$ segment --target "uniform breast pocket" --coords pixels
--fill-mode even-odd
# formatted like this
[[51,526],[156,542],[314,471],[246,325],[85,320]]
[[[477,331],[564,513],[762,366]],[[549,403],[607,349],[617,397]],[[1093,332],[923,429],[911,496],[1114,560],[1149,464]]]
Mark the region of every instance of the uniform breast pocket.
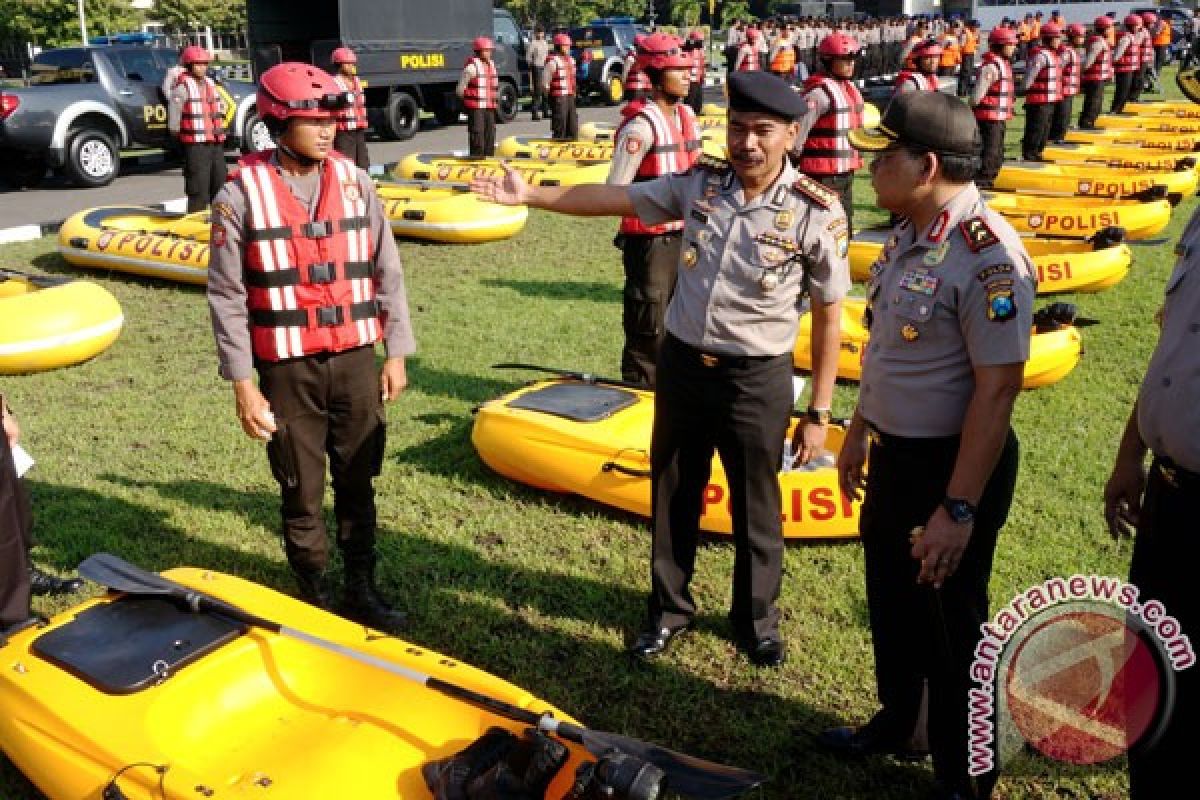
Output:
[[915,342],[922,338],[932,335],[937,304],[933,297],[902,291],[896,301],[894,317],[896,324],[893,333],[895,339],[907,343]]

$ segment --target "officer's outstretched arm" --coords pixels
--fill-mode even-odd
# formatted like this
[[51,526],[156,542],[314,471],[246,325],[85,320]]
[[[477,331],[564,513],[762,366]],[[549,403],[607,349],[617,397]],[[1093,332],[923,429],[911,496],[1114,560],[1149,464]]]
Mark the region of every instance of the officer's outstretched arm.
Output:
[[634,207],[629,195],[628,187],[602,184],[587,184],[572,186],[529,186],[517,172],[504,163],[505,177],[485,177],[472,179],[470,186],[472,191],[490,201],[504,205],[526,205],[565,214],[580,216],[635,216]]

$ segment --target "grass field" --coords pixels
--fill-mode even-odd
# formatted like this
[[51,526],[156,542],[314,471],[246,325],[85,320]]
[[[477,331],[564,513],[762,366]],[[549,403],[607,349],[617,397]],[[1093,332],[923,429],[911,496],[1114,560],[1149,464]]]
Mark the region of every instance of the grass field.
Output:
[[[698,629],[654,667],[633,669],[622,652],[642,620],[648,577],[648,532],[645,523],[580,500],[535,492],[488,473],[469,444],[473,407],[531,377],[491,370],[491,363],[513,359],[613,375],[620,351],[620,260],[611,244],[615,221],[566,219],[536,212],[521,235],[507,242],[470,247],[400,243],[419,351],[409,362],[410,389],[390,410],[385,472],[377,482],[384,584],[414,620],[410,638],[522,685],[599,729],[615,730],[699,755],[764,771],[773,777],[759,798],[908,798],[932,786],[927,768],[879,759],[850,764],[827,756],[814,745],[818,731],[841,720],[863,720],[876,708],[860,549],[855,543],[794,545],[787,550],[782,601],[791,659],[780,671],[756,671],[734,649],[726,621],[733,547],[719,542],[702,548],[694,588],[702,610]],[[153,570],[185,564],[232,572],[290,592],[293,588],[277,534],[277,495],[262,448],[240,433],[229,388],[218,378],[203,291],[173,284],[97,272],[89,277],[115,293],[127,313],[126,331],[111,350],[81,367],[0,381],[20,415],[25,445],[39,462],[30,474],[37,518],[38,562],[66,571],[90,553],[106,549]],[[994,605],[1049,577],[1084,572],[1124,576],[1131,547],[1111,541],[1103,530],[1100,493],[1157,331],[1152,321],[1172,259],[1171,245],[1136,247],[1136,266],[1124,282],[1105,294],[1061,297],[1101,323],[1085,330],[1086,355],[1077,370],[1056,386],[1021,395],[1014,418],[1024,451],[1016,503],[1000,541],[992,583]],[[1083,770],[1031,758],[1007,771],[996,794],[1002,798],[1119,798],[1127,793],[1122,761]],[[48,239],[0,249],[0,267],[73,275]],[[0,796],[9,800],[39,796],[6,761],[0,767]],[[858,227],[882,220],[865,177],[856,188]],[[1177,209],[1168,233],[1173,241],[1196,206],[1192,199]],[[835,414],[851,412],[856,388],[846,384],[837,393]],[[1020,134],[1021,118],[1012,122],[1009,153]],[[36,607],[52,613],[70,605],[64,602]]]

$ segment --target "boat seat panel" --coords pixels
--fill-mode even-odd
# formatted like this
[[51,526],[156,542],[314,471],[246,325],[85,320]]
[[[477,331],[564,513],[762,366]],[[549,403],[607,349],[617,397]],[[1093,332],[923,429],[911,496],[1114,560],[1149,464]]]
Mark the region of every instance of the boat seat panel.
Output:
[[635,404],[639,399],[634,392],[615,387],[573,382],[566,382],[551,385],[522,395],[508,402],[508,407],[545,413],[579,422],[595,422],[609,418],[614,414]]

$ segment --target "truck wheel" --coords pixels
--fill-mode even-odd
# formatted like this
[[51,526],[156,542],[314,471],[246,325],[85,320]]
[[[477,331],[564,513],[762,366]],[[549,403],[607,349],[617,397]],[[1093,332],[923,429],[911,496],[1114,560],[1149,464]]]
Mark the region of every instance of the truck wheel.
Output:
[[401,141],[411,139],[416,133],[419,127],[419,110],[416,102],[412,96],[403,92],[395,92],[389,99],[385,114],[386,127],[390,138]]
[[106,186],[114,180],[119,171],[120,159],[118,150],[110,135],[98,130],[83,130],[76,133],[70,141],[65,168],[68,178],[76,185],[86,188]]
[[499,87],[497,109],[497,118],[500,123],[508,123],[515,119],[519,110],[519,96],[516,87],[507,82],[501,82]]
[[246,154],[261,152],[275,147],[275,143],[268,129],[266,124],[256,112],[252,112],[248,115],[241,138],[241,151]]
[[14,188],[31,188],[37,186],[45,176],[47,169],[45,161],[41,158],[12,156],[0,177]]
[[624,88],[622,79],[613,72],[608,78],[604,85],[604,103],[609,106],[614,106],[618,104],[623,100],[624,94]]

